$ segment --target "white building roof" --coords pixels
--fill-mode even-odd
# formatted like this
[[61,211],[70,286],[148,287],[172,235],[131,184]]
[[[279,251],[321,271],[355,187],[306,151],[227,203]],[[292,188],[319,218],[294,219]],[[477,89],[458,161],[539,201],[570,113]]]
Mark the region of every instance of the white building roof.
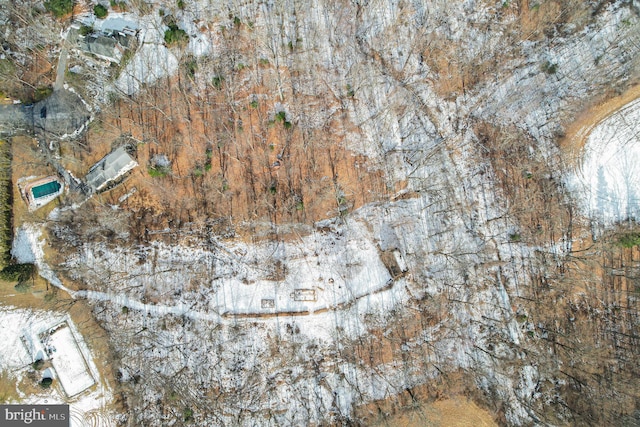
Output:
[[110,153],[93,166],[86,175],[85,180],[90,187],[95,191],[99,191],[105,187],[110,182],[120,177],[137,166],[137,162],[129,156],[124,147],[122,147]]

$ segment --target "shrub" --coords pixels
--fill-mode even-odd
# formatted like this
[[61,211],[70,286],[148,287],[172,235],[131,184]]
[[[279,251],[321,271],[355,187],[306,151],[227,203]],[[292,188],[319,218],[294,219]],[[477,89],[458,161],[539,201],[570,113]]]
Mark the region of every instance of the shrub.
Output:
[[636,232],[632,233],[628,233],[623,235],[619,237],[617,242],[619,246],[621,246],[625,248],[632,248],[632,247],[640,245],[640,233]]
[[34,264],[10,264],[0,271],[0,277],[2,280],[14,282],[16,281],[23,282],[28,280],[32,277],[35,272],[35,268]]
[[33,97],[33,102],[35,103],[45,99],[50,96],[53,91],[53,88],[49,86],[42,86],[35,89]]
[[100,4],[99,4],[95,6],[93,10],[96,17],[101,19],[105,18],[108,14],[108,11],[106,7]]
[[191,408],[187,407],[185,409],[184,407],[183,413],[184,421],[187,422],[192,420],[193,418],[193,411]]
[[79,28],[79,33],[84,36],[86,36],[90,34],[94,31],[93,27],[85,25],[82,25],[80,29]]
[[150,176],[155,178],[160,177],[164,177],[169,174],[169,170],[167,167],[159,166],[148,167],[148,172]]
[[286,119],[286,112],[284,111],[280,111],[275,115],[275,119],[278,121],[284,122]]
[[220,89],[224,81],[224,77],[220,76],[215,76],[214,78],[213,76],[212,82],[213,86],[217,89]]
[[169,24],[169,29],[165,31],[164,38],[166,44],[170,46],[171,45],[183,43],[189,38],[186,32],[178,27],[176,24],[172,23],[173,24]]
[[49,388],[53,382],[53,378],[47,377],[48,378],[43,378],[40,382],[41,387],[44,388]]
[[196,60],[195,59],[191,59],[185,62],[185,68],[188,75],[188,76],[192,78],[195,77],[196,72],[198,68],[198,64]]
[[354,97],[355,93],[355,92],[351,85],[349,84],[346,85],[347,92],[347,96],[350,97]]
[[68,15],[72,12],[73,8],[73,0],[49,0],[44,3],[45,8],[55,16],[59,18]]
[[550,75],[556,73],[558,68],[558,65],[549,61],[546,61],[541,67],[543,71]]

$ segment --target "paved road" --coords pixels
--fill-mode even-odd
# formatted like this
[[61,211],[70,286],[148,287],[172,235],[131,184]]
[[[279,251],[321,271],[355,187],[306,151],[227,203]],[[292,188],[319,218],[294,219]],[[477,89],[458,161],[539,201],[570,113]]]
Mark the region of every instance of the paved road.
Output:
[[3,133],[12,132],[19,129],[25,130],[30,129],[31,125],[28,119],[28,109],[20,104],[10,105],[0,105],[0,129]]
[[62,48],[59,59],[57,69],[56,79],[53,88],[54,92],[63,88],[66,69],[67,65],[68,51],[66,44],[68,43],[65,41]]

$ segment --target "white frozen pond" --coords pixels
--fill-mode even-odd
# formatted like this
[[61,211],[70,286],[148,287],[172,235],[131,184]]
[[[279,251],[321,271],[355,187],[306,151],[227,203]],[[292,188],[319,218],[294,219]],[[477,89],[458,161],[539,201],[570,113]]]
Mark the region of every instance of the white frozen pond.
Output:
[[582,160],[574,176],[570,180],[570,185],[577,194],[579,205],[585,214],[591,218],[608,224],[632,218],[636,219],[640,218],[640,98],[628,104],[597,125],[588,138],[582,153]]

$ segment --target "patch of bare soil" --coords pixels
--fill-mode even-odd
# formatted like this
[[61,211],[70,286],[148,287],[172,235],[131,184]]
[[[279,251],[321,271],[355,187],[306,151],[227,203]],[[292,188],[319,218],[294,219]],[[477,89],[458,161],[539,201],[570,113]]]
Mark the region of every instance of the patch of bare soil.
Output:
[[[265,223],[275,225],[291,223],[311,224],[320,219],[341,215],[370,202],[389,198],[397,188],[388,189],[382,171],[364,157],[345,148],[345,135],[356,134],[360,131],[341,114],[336,114],[321,127],[303,127],[291,112],[274,108],[276,101],[260,86],[234,90],[211,86],[199,95],[185,88],[194,82],[184,75],[165,82],[164,87],[151,88],[139,97],[120,101],[89,134],[86,146],[78,154],[86,168],[110,150],[118,132],[137,141],[137,160],[140,165],[124,185],[100,196],[104,203],[122,206],[137,213],[140,223],[139,229],[155,231],[190,227],[202,229],[204,224],[226,224],[240,234],[257,235],[254,229]],[[315,96],[298,95],[296,102],[321,104],[329,109],[336,100],[320,100]],[[164,158],[171,163],[167,166],[161,165]],[[119,200],[130,192],[125,202]]]
[[21,194],[17,184],[18,180],[22,178],[35,177],[43,177],[53,175],[57,175],[55,169],[48,164],[42,155],[38,150],[36,141],[33,138],[25,136],[16,136],[11,139],[12,161],[12,178],[13,200],[13,227],[15,231],[22,223],[29,222],[38,222],[44,220],[50,211],[56,206],[57,202],[52,202],[35,211],[30,212],[27,204]]
[[494,420],[488,411],[479,407],[472,401],[462,396],[461,397],[436,401],[432,403],[426,403],[407,408],[395,415],[384,420],[378,422],[373,426],[380,427],[428,427],[493,427],[498,425]]

